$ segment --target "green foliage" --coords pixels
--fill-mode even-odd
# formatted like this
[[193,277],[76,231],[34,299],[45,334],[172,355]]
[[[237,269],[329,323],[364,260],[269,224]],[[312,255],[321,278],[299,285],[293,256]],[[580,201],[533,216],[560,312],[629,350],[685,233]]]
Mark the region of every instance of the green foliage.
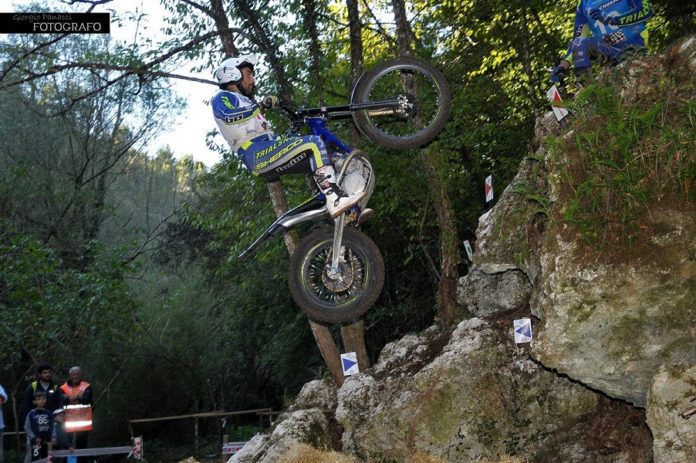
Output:
[[574,137],[554,146],[555,157],[561,162],[567,162],[567,175],[563,183],[563,220],[574,227],[586,242],[606,250],[616,240],[647,243],[650,233],[650,210],[657,208],[692,208],[696,198],[693,187],[696,177],[694,173],[695,162],[692,156],[686,155],[696,149],[693,120],[689,116],[693,110],[693,84],[676,76],[663,76],[658,85],[633,99],[620,95],[613,84],[598,84],[590,86],[577,96],[571,108],[574,113]]
[[514,190],[514,192],[520,194],[528,201],[534,203],[537,207],[534,212],[542,214],[548,218],[550,215],[550,210],[551,206],[550,201],[546,195],[539,193],[537,189],[532,185],[524,183],[519,183]]
[[81,271],[60,268],[61,262],[52,250],[36,239],[20,234],[5,223],[0,230],[0,316],[3,335],[0,339],[0,356],[6,365],[21,365],[27,355],[35,364],[44,359],[70,362],[82,356],[81,346],[90,342],[98,334],[113,343],[122,342],[133,312],[134,306],[123,278],[124,269],[116,256],[105,254],[98,247],[92,251],[98,256],[91,265]]

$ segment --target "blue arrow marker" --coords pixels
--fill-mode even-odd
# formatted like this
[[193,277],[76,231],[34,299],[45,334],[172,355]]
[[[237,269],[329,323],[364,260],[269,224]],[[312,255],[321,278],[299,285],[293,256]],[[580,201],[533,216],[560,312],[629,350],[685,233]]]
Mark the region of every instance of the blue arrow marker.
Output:
[[516,331],[517,333],[529,338],[531,338],[531,327],[528,325],[524,325],[519,327]]
[[358,363],[356,362],[346,358],[342,358],[344,372],[348,371],[351,368]]

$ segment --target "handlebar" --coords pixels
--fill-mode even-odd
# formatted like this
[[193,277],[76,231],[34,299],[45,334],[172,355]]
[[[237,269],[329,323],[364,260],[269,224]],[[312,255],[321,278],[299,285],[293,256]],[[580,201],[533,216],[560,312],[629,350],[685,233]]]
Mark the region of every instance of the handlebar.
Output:
[[326,106],[305,108],[301,107],[294,111],[287,109],[289,108],[282,107],[285,111],[289,113],[294,120],[301,120],[307,117],[324,117],[332,119],[351,119],[353,111],[368,110],[386,110],[392,113],[399,112],[400,104],[399,97],[381,101],[360,103],[351,103],[347,105],[330,106]]

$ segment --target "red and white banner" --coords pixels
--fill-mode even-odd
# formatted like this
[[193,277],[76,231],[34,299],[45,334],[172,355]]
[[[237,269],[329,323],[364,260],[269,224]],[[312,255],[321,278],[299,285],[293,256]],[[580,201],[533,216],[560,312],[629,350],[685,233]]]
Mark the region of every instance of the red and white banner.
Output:
[[92,431],[92,409],[90,405],[68,405],[64,407],[65,413],[65,422],[64,424],[66,432]]
[[226,442],[228,443],[223,443],[222,450],[222,454],[229,455],[227,454],[232,454],[232,455],[238,452],[247,442]]
[[133,444],[132,455],[134,459],[138,460],[142,460],[142,437],[133,437]]
[[492,177],[490,174],[485,180],[485,199],[487,203],[492,201],[494,197],[492,182]]

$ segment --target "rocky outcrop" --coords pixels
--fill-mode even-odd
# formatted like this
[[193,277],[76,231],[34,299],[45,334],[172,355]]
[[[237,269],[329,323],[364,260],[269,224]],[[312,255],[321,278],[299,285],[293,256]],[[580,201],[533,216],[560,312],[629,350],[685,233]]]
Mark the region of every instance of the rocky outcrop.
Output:
[[[486,458],[496,461],[504,455],[521,455],[533,461],[621,461],[619,451],[609,459],[577,440],[577,430],[590,422],[598,407],[598,396],[592,391],[544,369],[529,359],[524,348],[516,347],[512,341],[512,319],[494,321],[474,318],[460,323],[440,353],[427,362],[411,361],[398,353],[427,351],[433,340],[415,337],[386,346],[374,371],[388,371],[382,367],[401,357],[399,368],[382,377],[368,373],[349,377],[339,391],[336,419],[343,427],[343,450],[365,461],[404,461],[416,451],[444,461],[471,462]],[[570,453],[559,456],[558,448],[575,449]]]
[[[673,372],[696,366],[696,234],[696,207],[683,202],[652,208],[639,226],[647,240],[640,246],[627,240],[614,240],[610,253],[588,246],[564,219],[570,206],[561,199],[572,155],[558,150],[552,154],[541,142],[537,154],[521,164],[519,174],[509,185],[492,211],[481,218],[477,232],[476,250],[472,270],[461,282],[460,299],[471,312],[489,314],[527,305],[530,313],[538,319],[531,351],[533,358],[543,365],[607,395],[648,409],[649,423],[655,437],[655,461],[694,461],[696,446],[688,428],[693,424],[677,417],[676,404],[684,405],[687,377],[675,377]],[[696,38],[689,38],[663,55],[639,60],[618,70],[616,78],[624,82],[619,95],[626,104],[646,104],[652,88],[647,88],[644,82],[660,82],[660,76],[679,72],[693,83],[696,60]],[[552,135],[560,139],[575,137],[569,126],[547,116],[538,123],[537,140]],[[513,288],[500,282],[500,275],[509,272],[524,272],[531,284],[531,290],[519,286],[516,295],[497,293],[495,288]],[[513,300],[514,304],[495,304],[503,300]]]
[[227,463],[272,463],[277,461],[291,449],[300,444],[307,444],[317,448],[332,448],[331,427],[331,417],[336,404],[336,387],[332,381],[324,380],[317,380],[306,383],[289,412],[282,415],[277,419],[278,423],[273,429],[271,433],[266,434],[260,433],[256,435],[238,452],[229,459]]
[[[272,433],[254,438],[231,462],[269,462],[298,442],[340,450],[362,461],[406,461],[415,454],[434,461],[496,461],[510,457],[546,462],[696,462],[696,415],[682,415],[696,405],[696,305],[696,206],[673,201],[649,210],[636,227],[647,239],[639,245],[614,237],[610,253],[589,246],[568,218],[567,186],[563,184],[573,163],[572,156],[552,149],[543,139],[575,140],[572,123],[557,123],[551,113],[537,121],[537,152],[521,163],[519,173],[503,192],[494,208],[479,219],[473,266],[461,281],[457,299],[473,318],[461,322],[452,332],[433,327],[385,346],[374,368],[348,378],[338,392],[331,383],[311,382]],[[672,73],[672,81],[687,81],[696,89],[696,38],[688,38],[664,55],[645,58],[613,71],[624,84],[616,95],[624,100],[652,108],[644,82],[662,86],[660,75]],[[524,316],[533,318],[534,338],[530,346],[513,343],[513,320]],[[677,150],[669,153],[674,163],[694,153]]]
[[641,407],[646,405],[646,398],[654,377],[661,366],[681,362],[696,365],[693,327],[696,320],[696,258],[696,218],[677,211],[654,211],[656,227],[665,231],[654,237],[653,243],[661,258],[656,262],[648,257],[633,261],[609,263],[595,261],[589,256],[578,255],[577,245],[558,236],[549,236],[544,245],[541,259],[543,276],[542,291],[545,296],[536,310],[543,318],[543,327],[534,345],[534,354],[541,362],[613,397],[623,399]]
[[655,463],[682,462],[696,461],[696,416],[690,414],[696,412],[696,367],[687,368],[683,365],[674,365],[670,368],[662,367],[659,372],[654,378],[648,397],[647,414],[647,420],[654,438],[655,458]]

